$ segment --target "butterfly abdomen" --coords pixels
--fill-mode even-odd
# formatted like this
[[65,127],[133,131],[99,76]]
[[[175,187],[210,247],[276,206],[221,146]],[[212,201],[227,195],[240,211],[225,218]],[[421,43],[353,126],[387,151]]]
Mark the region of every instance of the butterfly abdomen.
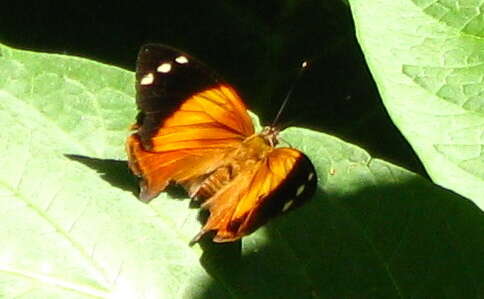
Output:
[[209,198],[215,194],[219,190],[229,183],[233,178],[232,166],[224,166],[217,169],[202,182],[197,186],[196,191],[192,194],[190,194],[192,198],[205,199]]
[[209,199],[242,172],[253,167],[257,163],[265,158],[268,152],[272,149],[261,135],[253,135],[240,144],[240,146],[227,153],[225,157],[224,156],[225,163],[208,175],[203,180],[196,182],[188,182],[184,185],[192,198],[202,199]]

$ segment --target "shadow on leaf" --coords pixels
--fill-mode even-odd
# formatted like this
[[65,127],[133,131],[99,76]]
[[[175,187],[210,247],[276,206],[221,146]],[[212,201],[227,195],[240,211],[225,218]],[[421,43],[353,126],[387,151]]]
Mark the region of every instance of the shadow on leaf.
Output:
[[200,244],[204,250],[200,262],[214,280],[198,298],[213,298],[213,296],[250,298],[477,298],[484,290],[482,279],[484,271],[484,213],[468,200],[419,178],[404,183],[367,188],[357,193],[343,196],[324,196],[321,190],[311,202],[292,213],[275,219],[265,226],[264,232],[245,238],[242,242],[223,244]]
[[69,154],[65,154],[64,156],[72,160],[80,163],[85,165],[94,170],[100,174],[101,178],[108,182],[112,186],[123,190],[132,193],[137,196],[138,194],[138,185],[136,177],[131,173],[129,169],[126,161],[117,160],[109,159],[105,159],[93,158],[85,156]]
[[[139,193],[138,179],[129,169],[127,161],[93,158],[79,155],[65,154],[66,157],[70,159],[83,164],[94,170],[100,174],[101,178],[108,182],[112,186],[131,193],[137,197]],[[167,192],[171,198],[180,199],[187,199],[187,193],[179,186],[170,186],[167,190]]]

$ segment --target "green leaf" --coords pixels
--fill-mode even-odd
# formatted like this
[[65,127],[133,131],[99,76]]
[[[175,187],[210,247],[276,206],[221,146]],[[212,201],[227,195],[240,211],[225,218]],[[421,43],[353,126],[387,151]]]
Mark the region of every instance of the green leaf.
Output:
[[435,0],[398,0],[394,1],[374,0],[350,0],[359,41],[388,111],[395,123],[414,148],[434,181],[471,199],[484,209],[484,106],[484,15],[481,1]]
[[173,192],[162,194],[148,205],[136,200],[137,186],[125,163],[124,141],[136,113],[133,97],[133,73],[76,57],[28,52],[0,46],[0,122],[1,126],[0,217],[0,297],[49,298],[292,298],[297,297],[346,298],[350,297],[419,298],[429,297],[471,298],[483,293],[484,218],[481,211],[471,203],[426,181],[414,174],[384,161],[372,158],[362,149],[331,136],[303,129],[291,128],[282,133],[283,139],[307,153],[317,168],[319,179],[319,190],[312,201],[296,211],[276,219],[241,242],[225,244],[202,243],[193,247],[186,245],[201,226],[196,219],[197,211],[188,207],[188,202]]

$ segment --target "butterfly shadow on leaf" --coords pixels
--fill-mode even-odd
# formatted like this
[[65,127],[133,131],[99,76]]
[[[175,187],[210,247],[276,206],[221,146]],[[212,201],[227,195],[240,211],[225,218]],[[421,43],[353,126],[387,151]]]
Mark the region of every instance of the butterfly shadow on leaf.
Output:
[[[133,175],[128,166],[127,161],[121,160],[94,158],[80,155],[68,154],[63,155],[72,160],[80,163],[94,170],[99,173],[101,178],[107,182],[112,186],[131,193],[138,198],[139,192],[139,183],[137,178]],[[183,188],[176,186],[170,186],[167,191],[170,197],[176,199],[186,199],[187,195]]]
[[102,159],[89,157],[80,155],[68,154],[63,155],[71,160],[72,160],[80,163],[94,170],[99,173],[101,178],[108,182],[111,185],[122,190],[130,192],[137,196],[139,191],[137,179],[132,174],[129,169],[126,161],[110,159]]

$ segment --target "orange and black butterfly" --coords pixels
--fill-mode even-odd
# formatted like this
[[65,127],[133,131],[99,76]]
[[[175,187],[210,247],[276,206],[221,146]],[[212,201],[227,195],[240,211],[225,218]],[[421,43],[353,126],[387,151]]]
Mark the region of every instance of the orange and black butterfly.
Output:
[[142,47],[139,53],[136,72],[137,105],[140,111],[133,129],[137,131],[127,138],[127,150],[130,168],[140,179],[140,200],[147,202],[153,199],[170,184],[178,184],[184,187],[191,198],[200,202],[203,209],[208,209],[210,215],[200,232],[191,242],[196,242],[207,232],[214,232],[213,242],[232,242],[254,231],[272,217],[299,206],[309,199],[315,191],[317,182],[316,172],[310,160],[300,151],[287,147],[277,148],[279,131],[273,127],[267,127],[259,133],[255,133],[254,126],[244,103],[234,89],[206,66],[190,56],[172,48],[155,44],[149,44]]

